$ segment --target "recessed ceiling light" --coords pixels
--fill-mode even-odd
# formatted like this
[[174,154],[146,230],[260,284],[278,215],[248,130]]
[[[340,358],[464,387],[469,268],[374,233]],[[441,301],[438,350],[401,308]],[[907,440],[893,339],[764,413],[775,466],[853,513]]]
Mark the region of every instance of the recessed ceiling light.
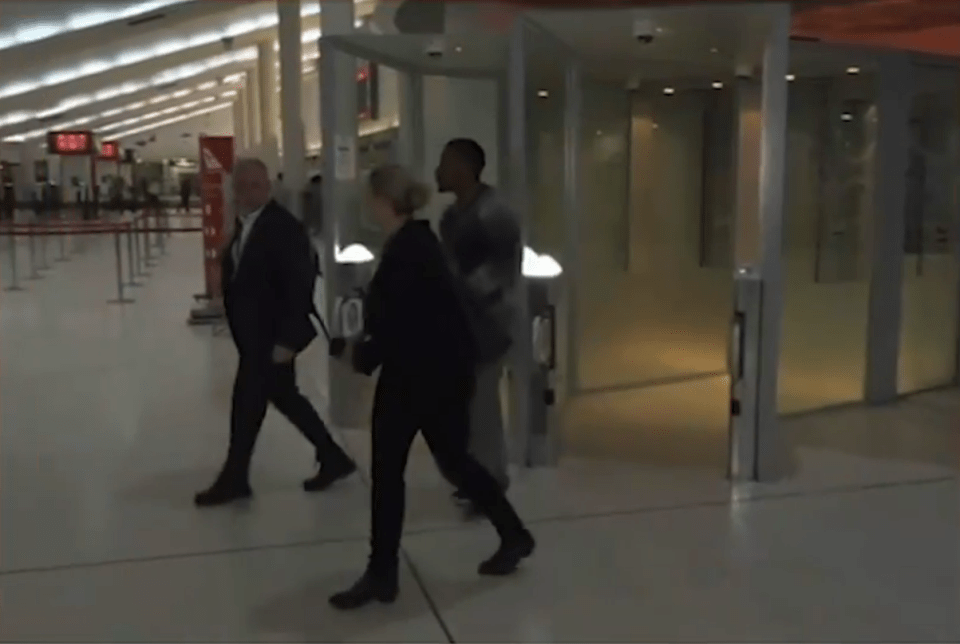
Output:
[[602,130],[597,130],[596,132],[597,136],[601,136],[603,134]]
[[714,54],[719,53],[719,52],[718,48],[714,47],[713,46],[710,50],[710,52]]
[[461,46],[457,46],[456,48],[455,46],[455,52],[459,53],[463,51],[463,49]]
[[549,96],[549,92],[544,89],[542,89],[537,92],[538,97],[542,98],[546,98]]
[[855,75],[860,73],[860,68],[855,66],[850,66],[852,67],[848,67],[846,71],[848,74]]
[[797,77],[793,74],[789,74],[786,76],[786,80],[789,82],[793,82],[796,78]]
[[663,93],[666,95],[671,95],[675,94],[675,89],[671,87],[667,87],[663,89]]
[[854,116],[850,113],[846,112],[841,114],[841,120],[846,121],[852,121]]
[[716,81],[712,83],[712,87],[715,89],[722,89],[724,85],[723,84],[723,83],[719,81]]

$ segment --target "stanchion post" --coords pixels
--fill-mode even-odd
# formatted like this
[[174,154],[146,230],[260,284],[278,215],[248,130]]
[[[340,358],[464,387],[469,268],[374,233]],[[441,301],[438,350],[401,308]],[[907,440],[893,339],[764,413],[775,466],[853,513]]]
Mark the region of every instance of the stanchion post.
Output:
[[162,216],[158,209],[156,218],[157,222],[157,237],[159,245],[160,255],[166,255],[166,247],[165,242],[166,232],[169,228],[166,221],[165,212]]
[[11,260],[11,284],[4,290],[13,292],[25,290],[19,284],[18,274],[17,243],[16,234],[12,229],[8,235],[9,243],[9,252]]
[[152,257],[150,238],[150,226],[149,217],[145,214],[143,218],[145,225],[144,232],[145,264],[149,269],[155,266]]
[[150,265],[148,258],[148,245],[145,239],[146,232],[143,226],[143,220],[140,218],[135,218],[138,232],[137,237],[137,242],[139,250],[139,256],[142,262],[143,269],[140,275],[149,277],[150,273],[148,269]]
[[127,286],[134,287],[138,287],[142,284],[136,281],[137,271],[135,260],[135,246],[133,222],[126,227],[127,250],[128,268],[128,279]]
[[59,240],[59,257],[55,259],[58,261],[63,262],[68,260],[66,252],[66,239],[65,241],[67,227],[64,224],[62,213],[58,217],[57,227]]
[[31,232],[34,227],[31,225],[27,234],[29,242],[29,255],[31,271],[29,279],[32,280],[38,280],[43,278],[43,276],[39,270],[39,266],[37,257],[35,236]]
[[45,233],[48,226],[41,226],[40,243],[40,259],[39,266],[40,270],[49,270],[51,267],[48,262],[47,251],[47,237]]
[[133,299],[125,297],[124,290],[124,286],[122,262],[122,255],[120,235],[120,228],[114,230],[114,241],[116,261],[117,295],[117,299],[109,301],[109,303],[116,304],[123,304],[134,303]]
[[134,264],[136,268],[135,276],[140,276],[144,275],[140,250],[139,234],[140,235],[138,222],[135,219],[131,221],[132,247],[132,255],[134,258]]

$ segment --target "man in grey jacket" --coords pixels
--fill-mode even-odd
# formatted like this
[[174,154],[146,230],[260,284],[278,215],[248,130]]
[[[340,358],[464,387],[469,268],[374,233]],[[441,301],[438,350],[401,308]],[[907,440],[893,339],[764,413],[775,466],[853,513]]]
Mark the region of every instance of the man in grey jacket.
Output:
[[[486,162],[484,149],[472,139],[453,139],[445,147],[435,174],[440,193],[452,192],[456,201],[443,213],[440,224],[440,236],[473,328],[479,359],[475,394],[471,409],[470,452],[506,490],[509,484],[507,452],[499,388],[507,354],[512,344],[516,312],[515,290],[520,280],[522,253],[520,230],[515,215],[503,202],[495,190],[480,179]],[[458,491],[454,496],[463,501]]]

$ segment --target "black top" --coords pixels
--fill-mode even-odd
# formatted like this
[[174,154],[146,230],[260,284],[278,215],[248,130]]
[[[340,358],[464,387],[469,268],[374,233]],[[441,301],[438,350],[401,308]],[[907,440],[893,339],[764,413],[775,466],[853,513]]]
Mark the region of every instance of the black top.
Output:
[[317,332],[310,319],[313,303],[316,269],[310,240],[302,224],[287,210],[272,200],[264,208],[256,219],[244,245],[238,266],[234,264],[232,245],[223,250],[222,275],[224,302],[228,324],[241,356],[268,355],[276,344],[300,353],[316,336]]
[[387,244],[365,300],[364,340],[354,350],[354,365],[359,371],[370,374],[382,364],[381,383],[385,380],[415,396],[451,385],[459,387],[472,378],[475,361],[475,350],[471,333],[439,241],[426,221],[410,221],[397,231]]

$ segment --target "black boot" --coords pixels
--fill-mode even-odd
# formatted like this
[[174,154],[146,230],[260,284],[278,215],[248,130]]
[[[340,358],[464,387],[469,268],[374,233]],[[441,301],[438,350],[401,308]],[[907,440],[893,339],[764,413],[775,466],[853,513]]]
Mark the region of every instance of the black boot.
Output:
[[385,574],[375,573],[368,570],[352,587],[330,597],[329,602],[332,606],[340,610],[352,610],[360,608],[374,601],[387,604],[393,603],[396,599],[399,591],[397,571]]
[[333,462],[329,462],[321,465],[317,474],[303,483],[304,490],[308,492],[315,492],[324,491],[337,482],[347,477],[355,472],[357,468],[355,463],[344,455],[344,457]]
[[524,530],[514,535],[503,538],[497,551],[488,559],[480,564],[478,574],[489,576],[504,576],[513,573],[518,567],[521,561],[532,554],[536,545],[533,537],[528,531]]
[[248,482],[241,478],[231,478],[221,475],[211,487],[195,495],[194,502],[197,507],[212,507],[224,505],[237,501],[248,499],[252,496],[252,490]]

